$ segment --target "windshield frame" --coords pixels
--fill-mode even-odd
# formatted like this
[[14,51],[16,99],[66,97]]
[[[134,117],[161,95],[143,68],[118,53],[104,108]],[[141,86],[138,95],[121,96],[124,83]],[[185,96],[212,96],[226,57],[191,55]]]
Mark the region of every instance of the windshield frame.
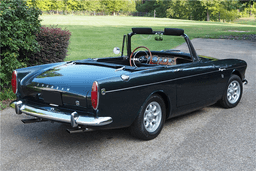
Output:
[[[193,46],[188,36],[185,34],[183,29],[167,28],[164,29],[164,31],[154,31],[150,28],[132,28],[133,32],[127,34],[126,45],[127,51],[127,55],[129,58],[132,52],[131,47],[131,39],[133,35],[140,34],[146,34],[150,35],[150,34],[154,35],[157,34],[161,34],[171,36],[181,36],[184,38],[189,50],[191,58],[193,62],[195,61],[199,61],[199,59]],[[124,42],[126,41],[123,41],[123,48],[124,46]],[[125,37],[124,38],[125,40]]]

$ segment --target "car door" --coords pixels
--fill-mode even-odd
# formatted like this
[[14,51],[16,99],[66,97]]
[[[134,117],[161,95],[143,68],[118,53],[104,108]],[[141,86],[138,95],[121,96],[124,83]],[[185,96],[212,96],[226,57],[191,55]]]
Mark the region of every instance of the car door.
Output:
[[176,105],[178,108],[183,107],[187,105],[196,104],[204,105],[208,103],[216,101],[216,92],[218,88],[218,82],[219,82],[221,78],[218,72],[218,68],[217,68],[213,65],[212,61],[197,61],[188,64],[184,64],[180,65],[180,68],[176,70],[176,71],[178,78],[176,84],[177,82],[177,89],[176,87],[177,94],[176,101]]

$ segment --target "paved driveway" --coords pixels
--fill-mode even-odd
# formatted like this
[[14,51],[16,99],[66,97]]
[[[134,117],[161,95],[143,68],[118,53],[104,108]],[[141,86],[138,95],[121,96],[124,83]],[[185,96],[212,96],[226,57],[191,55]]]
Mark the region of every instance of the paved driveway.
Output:
[[24,115],[16,115],[13,109],[9,108],[1,112],[1,166],[1,170],[187,170],[227,170],[238,171],[243,170],[256,171],[256,93],[255,89],[256,81],[256,43],[245,41],[224,40],[194,39],[192,42],[199,55],[206,55],[219,58],[240,58],[247,61],[248,67],[246,77],[250,83],[244,87],[244,93],[241,102],[236,108],[230,109],[224,109],[216,105],[202,109],[184,116],[173,119],[167,121],[161,133],[156,139],[149,141],[140,141],[130,136],[127,129],[123,129],[92,132],[77,134],[68,134],[66,131],[66,125],[57,123],[53,124],[49,122],[29,124],[25,125],[19,120],[27,116]]

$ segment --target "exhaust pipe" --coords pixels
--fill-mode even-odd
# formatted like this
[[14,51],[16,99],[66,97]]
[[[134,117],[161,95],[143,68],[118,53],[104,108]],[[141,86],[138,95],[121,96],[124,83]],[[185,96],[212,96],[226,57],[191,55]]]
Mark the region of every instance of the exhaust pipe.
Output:
[[80,127],[76,128],[78,129],[67,129],[67,132],[71,134],[73,133],[77,133],[90,132],[94,130],[92,129]]
[[22,119],[21,121],[25,124],[34,123],[38,122],[42,122],[49,121],[41,118],[33,118],[31,119]]

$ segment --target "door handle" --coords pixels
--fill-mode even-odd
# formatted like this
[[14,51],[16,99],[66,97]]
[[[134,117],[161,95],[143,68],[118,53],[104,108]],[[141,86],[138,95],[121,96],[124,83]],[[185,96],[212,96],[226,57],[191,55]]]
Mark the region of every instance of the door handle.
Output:
[[219,71],[223,71],[227,69],[226,68],[219,68]]

